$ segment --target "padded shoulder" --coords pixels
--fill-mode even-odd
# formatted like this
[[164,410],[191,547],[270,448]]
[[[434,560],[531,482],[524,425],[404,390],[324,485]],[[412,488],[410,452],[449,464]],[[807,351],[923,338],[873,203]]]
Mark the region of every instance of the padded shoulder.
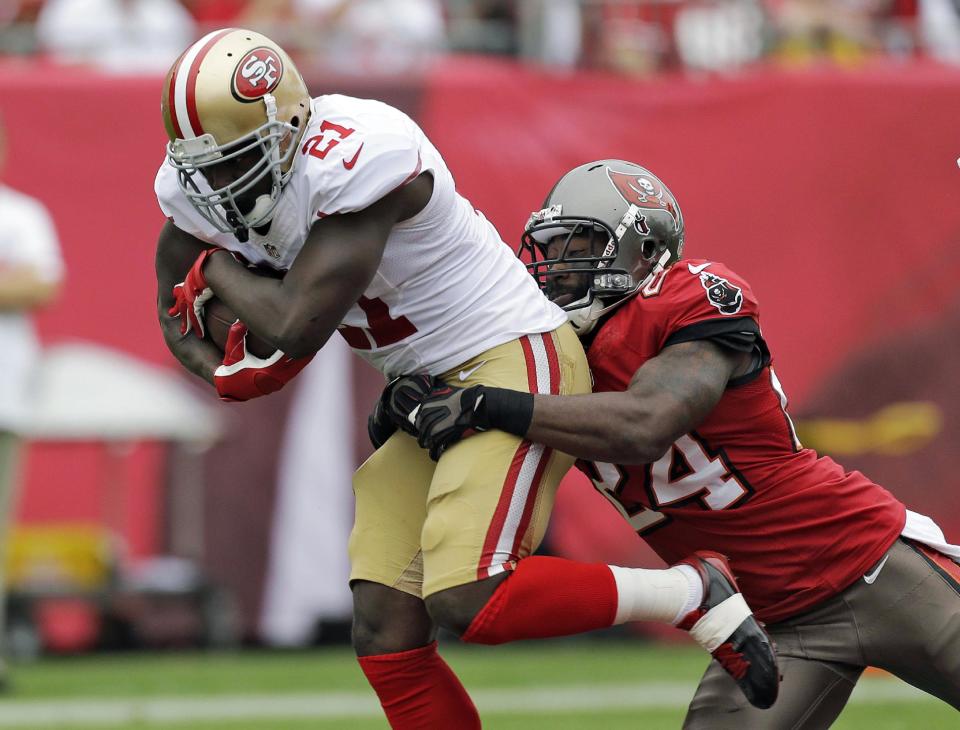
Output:
[[423,134],[410,118],[398,110],[378,102],[340,97],[328,102],[324,96],[324,103],[315,104],[314,116],[301,144],[301,158],[297,162],[304,165],[308,183],[311,213],[315,218],[363,210],[416,177],[422,169],[421,147],[424,139]]

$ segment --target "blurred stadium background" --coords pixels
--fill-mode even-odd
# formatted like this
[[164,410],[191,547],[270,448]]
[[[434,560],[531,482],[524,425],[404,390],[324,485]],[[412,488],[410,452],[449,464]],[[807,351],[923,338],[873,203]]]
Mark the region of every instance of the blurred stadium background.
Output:
[[[175,367],[156,326],[152,255],[162,218],[151,189],[165,139],[158,112],[161,76],[182,48],[213,27],[256,26],[292,51],[314,94],[336,92],[383,99],[413,115],[443,153],[464,193],[514,244],[528,215],[561,172],[587,159],[616,156],[641,162],[666,180],[686,211],[688,256],[722,260],[750,280],[761,301],[765,332],[804,441],[887,486],[913,509],[936,517],[954,543],[960,540],[960,478],[955,465],[960,409],[955,364],[960,356],[960,206],[955,205],[960,147],[960,8],[951,0],[145,0],[1,0],[0,5],[0,112],[10,140],[4,182],[43,201],[54,217],[68,272],[60,300],[34,318],[45,348],[9,558],[8,637],[14,663],[12,691],[0,701],[0,727],[386,727],[349,651],[345,545],[351,517],[350,471],[370,453],[363,424],[382,380],[336,341],[285,392],[238,407],[222,405]],[[677,727],[705,660],[671,630],[639,629],[600,638],[494,650],[447,647],[493,728]],[[563,487],[545,550],[560,555],[632,565],[657,565],[657,560],[578,474]],[[887,677],[868,676],[837,728],[960,727],[950,709]]]

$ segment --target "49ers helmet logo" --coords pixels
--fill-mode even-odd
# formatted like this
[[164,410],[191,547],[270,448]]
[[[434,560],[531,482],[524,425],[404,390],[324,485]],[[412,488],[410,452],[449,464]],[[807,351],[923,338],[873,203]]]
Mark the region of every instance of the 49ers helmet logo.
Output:
[[608,177],[625,201],[642,209],[653,210],[661,210],[667,212],[673,219],[675,229],[680,230],[680,218],[677,206],[672,196],[657,179],[647,175],[618,172],[607,168]]
[[233,75],[232,90],[234,97],[243,102],[251,102],[256,101],[275,88],[278,84],[283,73],[283,62],[277,53],[269,48],[261,47],[251,51],[244,56],[238,64]]

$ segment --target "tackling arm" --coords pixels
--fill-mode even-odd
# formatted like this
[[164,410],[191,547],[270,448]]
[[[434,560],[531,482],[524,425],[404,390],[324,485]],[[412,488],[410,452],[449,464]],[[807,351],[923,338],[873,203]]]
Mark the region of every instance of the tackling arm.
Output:
[[180,317],[168,315],[168,310],[175,302],[172,292],[175,285],[180,282],[195,260],[208,246],[199,240],[180,230],[172,222],[167,221],[161,231],[158,242],[155,263],[158,287],[157,302],[159,323],[168,349],[186,369],[212,384],[214,371],[221,363],[222,356],[217,347],[207,340],[200,339],[192,334],[182,335]]
[[423,176],[392,193],[360,212],[332,215],[316,222],[288,273],[280,280],[256,276],[228,256],[211,257],[204,269],[206,280],[216,293],[252,331],[270,341],[288,356],[298,358],[316,353],[334,332],[351,306],[359,299],[376,273],[391,229],[396,223],[414,215],[427,204],[432,190],[432,179]]
[[718,403],[731,378],[751,368],[751,354],[725,348],[709,340],[695,340],[666,347],[658,356],[649,360],[635,373],[627,391],[565,396],[540,395],[480,385],[462,389],[428,376],[409,376],[392,385],[386,407],[394,422],[406,428],[415,425],[420,445],[430,448],[432,458],[439,458],[445,449],[475,430],[500,429],[581,458],[624,464],[650,463],[660,458],[677,438],[698,426]]
[[676,439],[698,426],[719,402],[730,379],[749,359],[749,355],[731,351],[705,339],[670,346],[644,364],[634,375],[627,391],[598,393],[565,397],[537,395],[533,396],[533,414],[525,437],[572,455],[591,460],[625,464],[652,463],[661,457]]

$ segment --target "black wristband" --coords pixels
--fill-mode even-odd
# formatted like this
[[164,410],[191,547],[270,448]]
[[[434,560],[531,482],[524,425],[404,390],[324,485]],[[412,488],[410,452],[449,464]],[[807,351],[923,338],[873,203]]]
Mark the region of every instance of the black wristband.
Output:
[[484,386],[483,391],[484,398],[482,407],[486,422],[489,427],[507,432],[522,437],[526,435],[532,420],[534,399],[531,393]]

